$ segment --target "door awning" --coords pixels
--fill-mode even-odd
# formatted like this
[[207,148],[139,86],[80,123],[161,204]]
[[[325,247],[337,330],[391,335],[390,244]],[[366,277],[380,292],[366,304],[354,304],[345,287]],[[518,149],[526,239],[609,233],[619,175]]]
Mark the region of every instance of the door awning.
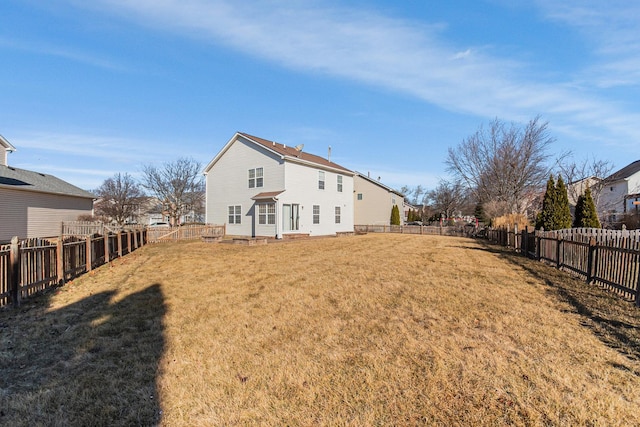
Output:
[[266,192],[259,193],[252,197],[251,199],[257,201],[274,201],[274,203],[277,199],[277,196],[285,191],[286,190],[280,190],[282,191]]

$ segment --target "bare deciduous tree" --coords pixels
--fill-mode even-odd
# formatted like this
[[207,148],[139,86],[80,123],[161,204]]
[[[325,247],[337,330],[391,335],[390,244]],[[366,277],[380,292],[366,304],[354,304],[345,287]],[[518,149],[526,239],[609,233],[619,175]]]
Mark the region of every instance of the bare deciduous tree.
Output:
[[94,193],[98,196],[99,200],[96,202],[95,211],[97,215],[105,217],[121,226],[128,220],[135,220],[139,212],[138,208],[143,195],[143,193],[139,186],[130,175],[118,173],[111,178],[106,179],[103,183]]
[[576,162],[569,158],[564,161],[559,163],[559,168],[567,183],[568,194],[570,202],[575,205],[579,196],[583,194],[588,186],[590,188],[592,199],[597,207],[601,192],[605,185],[605,178],[609,176],[614,165],[608,160],[585,159],[580,162]]
[[441,180],[438,185],[434,190],[428,192],[426,196],[430,203],[430,207],[435,211],[443,215],[447,218],[451,218],[459,211],[468,204],[465,192],[463,186],[459,183]]
[[449,148],[446,163],[450,172],[470,189],[481,203],[494,202],[495,207],[502,206],[505,211],[498,214],[517,213],[525,213],[533,201],[531,197],[543,188],[550,171],[547,162],[550,156],[547,152],[548,147],[555,140],[549,134],[546,122],[541,122],[539,116],[529,121],[523,128],[512,124],[508,125],[499,119],[492,121],[487,129],[480,127],[478,131],[467,138],[455,148]]
[[201,164],[193,159],[189,158],[180,158],[175,161],[166,163],[160,168],[150,165],[145,166],[143,170],[143,186],[151,193],[161,201],[164,212],[171,220],[172,224],[177,225],[182,217],[192,212],[199,214],[203,211],[204,183],[201,173]]

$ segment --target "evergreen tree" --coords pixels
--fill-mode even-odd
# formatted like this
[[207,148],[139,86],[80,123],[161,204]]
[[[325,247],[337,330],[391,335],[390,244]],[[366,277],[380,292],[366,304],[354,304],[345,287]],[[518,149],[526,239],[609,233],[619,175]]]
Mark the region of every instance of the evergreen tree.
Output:
[[488,223],[490,222],[490,220],[487,216],[485,212],[484,207],[482,203],[477,203],[474,210],[474,215],[477,219],[479,222]]
[[584,208],[585,198],[584,194],[580,194],[576,202],[574,219],[572,227],[574,228],[578,228],[583,227],[583,214]]
[[554,214],[555,230],[572,228],[572,218],[569,203],[567,189],[561,176],[559,174],[556,186],[556,204]]
[[579,197],[576,206],[576,217],[574,221],[574,227],[600,228],[601,226],[597,213],[597,210],[591,194],[590,188],[587,187],[584,194]]
[[400,225],[400,218],[399,209],[397,205],[392,206],[390,221],[391,225]]
[[555,229],[553,219],[555,210],[556,198],[556,190],[555,181],[552,175],[548,178],[546,191],[543,198],[542,209],[538,214],[536,222],[536,229],[544,228],[546,230],[551,230]]

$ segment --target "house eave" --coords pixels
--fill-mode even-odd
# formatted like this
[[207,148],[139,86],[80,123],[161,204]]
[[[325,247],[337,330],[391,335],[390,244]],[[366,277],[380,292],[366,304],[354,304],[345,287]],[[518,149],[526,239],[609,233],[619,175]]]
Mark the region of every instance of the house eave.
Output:
[[16,151],[16,148],[10,143],[1,135],[0,136],[0,145],[4,146],[7,151],[12,152]]
[[94,196],[84,196],[76,194],[71,194],[62,192],[58,192],[48,191],[20,186],[21,187],[10,185],[0,184],[0,189],[7,189],[17,191],[22,191],[34,193],[47,194],[61,196],[71,197],[85,199],[94,201],[98,199]]
[[239,136],[255,145],[257,147],[264,149],[269,152],[282,159],[284,159],[284,156],[253,140],[245,135],[241,134],[240,132],[236,132],[233,136],[225,145],[220,151],[207,165],[203,171],[203,175],[207,175],[208,173],[215,164],[229,149],[233,143],[237,141]]
[[356,174],[351,171],[346,169],[336,168],[328,166],[313,162],[310,162],[305,160],[290,156],[283,156],[284,160],[290,162],[299,164],[317,169],[320,169],[333,172],[344,175],[353,176]]

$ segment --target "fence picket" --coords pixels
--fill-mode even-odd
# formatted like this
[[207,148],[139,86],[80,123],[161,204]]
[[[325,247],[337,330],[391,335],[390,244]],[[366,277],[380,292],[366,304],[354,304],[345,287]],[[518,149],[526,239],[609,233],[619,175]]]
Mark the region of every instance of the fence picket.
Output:
[[[112,235],[96,236],[86,235],[82,238],[61,237],[55,242],[39,239],[32,239],[21,242],[16,238],[12,238],[11,245],[0,246],[0,306],[6,305],[10,302],[19,307],[22,299],[71,279],[113,259],[113,254],[109,248]],[[132,236],[134,241],[140,242],[140,247],[146,243],[146,233],[144,229],[129,231],[129,242]],[[139,246],[132,247],[130,243],[126,253],[130,253]]]
[[[634,301],[636,305],[640,307],[640,230],[612,230],[577,228],[568,230],[546,231],[536,230],[531,241],[535,248],[528,248],[522,252],[528,257],[553,263],[557,268],[566,270],[585,279],[589,283],[596,283],[605,287],[614,292]],[[506,229],[488,231],[486,235],[490,240],[499,244],[508,245],[509,241],[505,242],[504,235],[510,232]],[[523,240],[528,238],[528,230],[524,229],[522,233]]]

